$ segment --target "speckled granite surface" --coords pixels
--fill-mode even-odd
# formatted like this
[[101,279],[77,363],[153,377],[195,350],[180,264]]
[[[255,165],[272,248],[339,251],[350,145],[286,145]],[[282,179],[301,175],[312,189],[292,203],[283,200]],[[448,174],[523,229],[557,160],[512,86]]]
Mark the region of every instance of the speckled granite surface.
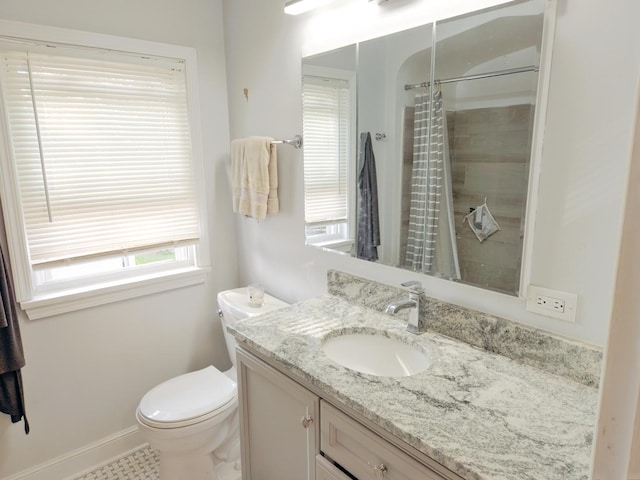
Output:
[[[278,311],[245,320],[229,327],[240,343],[313,385],[464,478],[470,480],[585,480],[589,478],[590,455],[596,419],[597,393],[595,389],[517,362],[432,332],[417,336],[407,333],[402,319],[355,305],[331,294],[299,303]],[[321,349],[323,339],[337,331],[379,333],[411,344],[431,356],[432,366],[418,375],[402,378],[378,377],[352,371],[330,360]]]
[[[599,384],[603,354],[600,348],[561,338],[508,320],[441,301],[422,294],[420,314],[426,316],[428,328],[433,331],[498,354],[504,355],[521,363],[533,366],[596,388]],[[328,292],[354,303],[383,312],[390,302],[407,296],[406,290],[379,283],[331,269],[328,273]]]

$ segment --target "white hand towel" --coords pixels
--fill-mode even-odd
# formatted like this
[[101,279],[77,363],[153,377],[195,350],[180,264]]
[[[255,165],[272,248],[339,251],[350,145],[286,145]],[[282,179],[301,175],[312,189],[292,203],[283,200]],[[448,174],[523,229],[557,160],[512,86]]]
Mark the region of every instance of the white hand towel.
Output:
[[232,170],[233,211],[252,218],[263,220],[267,214],[275,214],[279,212],[279,207],[277,191],[277,148],[271,144],[272,138],[268,137],[251,137],[233,140],[231,144]]

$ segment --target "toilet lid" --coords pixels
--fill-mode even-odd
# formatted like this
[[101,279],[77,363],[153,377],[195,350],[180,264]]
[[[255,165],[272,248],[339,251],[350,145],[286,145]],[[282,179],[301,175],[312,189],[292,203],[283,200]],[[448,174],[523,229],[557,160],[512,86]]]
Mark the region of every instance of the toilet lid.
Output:
[[214,367],[210,366],[201,370],[181,375],[164,382],[153,388],[143,397],[139,405],[139,411],[145,418],[157,423],[177,423],[203,416],[210,416],[218,409],[226,410],[229,403],[234,401],[237,397],[237,384]]

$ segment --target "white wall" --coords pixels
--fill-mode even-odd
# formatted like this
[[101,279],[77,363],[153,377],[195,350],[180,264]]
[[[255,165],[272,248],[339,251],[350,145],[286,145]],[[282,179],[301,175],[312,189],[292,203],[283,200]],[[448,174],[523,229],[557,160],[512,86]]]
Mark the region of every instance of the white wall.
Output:
[[[241,255],[239,261],[241,282],[259,281],[289,302],[324,292],[325,270],[334,267],[394,285],[413,277],[421,278],[428,292],[437,297],[602,346],[606,343],[616,262],[631,137],[634,91],[640,65],[640,34],[635,23],[640,3],[621,0],[605,3],[594,0],[571,2],[560,0],[550,86],[550,103],[543,155],[532,272],[533,284],[579,294],[579,308],[575,325],[528,313],[521,300],[501,295],[306,248],[303,239],[302,152],[286,147],[280,148],[280,200],[282,213],[261,223],[237,219]],[[262,135],[288,137],[301,132],[300,56],[342,45],[431,19],[427,0],[383,4],[349,1],[296,17],[284,16],[280,0],[224,0],[231,136]],[[251,90],[248,102],[242,96],[243,86]]]
[[21,325],[27,364],[23,370],[27,410],[32,432],[25,437],[22,424],[11,425],[8,415],[0,415],[0,478],[5,478],[135,425],[135,409],[140,398],[150,387],[172,376],[211,364],[224,368],[228,362],[217,315],[216,292],[237,285],[236,253],[230,195],[223,165],[227,162],[229,141],[221,5],[218,0],[191,0],[184,2],[169,0],[59,0],[3,0],[0,4],[0,18],[188,46],[197,49],[208,204],[213,270],[205,284],[35,321],[22,320]]
[[549,106],[545,135],[532,276],[533,283],[579,294],[579,303],[576,333],[601,345],[606,342],[607,320],[610,316],[628,168],[633,134],[634,100],[640,69],[640,33],[634,20],[640,17],[640,3],[620,0],[605,3],[591,0],[582,2],[560,1],[551,75]]

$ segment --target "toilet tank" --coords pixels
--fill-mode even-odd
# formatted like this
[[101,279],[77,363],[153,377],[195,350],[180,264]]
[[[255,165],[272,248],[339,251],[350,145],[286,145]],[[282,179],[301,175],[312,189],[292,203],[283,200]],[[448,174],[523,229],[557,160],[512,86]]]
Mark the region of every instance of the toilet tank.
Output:
[[227,330],[226,326],[241,320],[285,307],[289,305],[285,302],[272,296],[265,292],[264,297],[264,304],[260,307],[256,307],[249,305],[248,293],[246,287],[223,291],[217,294],[217,299],[219,310],[219,316],[221,320],[224,336],[230,359],[234,367],[236,362],[235,353],[236,342],[234,337]]

